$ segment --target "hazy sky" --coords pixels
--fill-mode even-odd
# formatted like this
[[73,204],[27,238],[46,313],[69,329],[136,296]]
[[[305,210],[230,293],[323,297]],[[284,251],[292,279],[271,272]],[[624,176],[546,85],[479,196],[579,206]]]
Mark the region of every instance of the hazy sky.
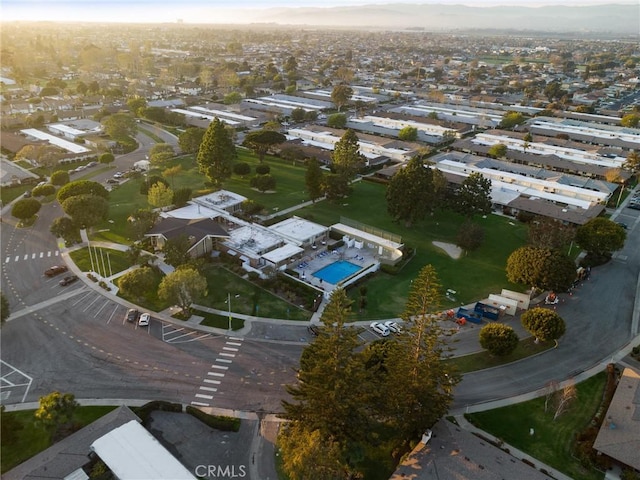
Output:
[[147,23],[152,22],[175,22],[178,18],[188,23],[222,23],[227,22],[242,23],[243,16],[239,9],[250,9],[254,11],[274,7],[301,7],[305,6],[324,7],[354,5],[399,3],[415,3],[464,4],[472,6],[515,5],[523,6],[604,4],[609,3],[630,4],[635,0],[439,0],[296,0],[160,0],[0,0],[0,17],[3,21],[24,20],[115,22]]

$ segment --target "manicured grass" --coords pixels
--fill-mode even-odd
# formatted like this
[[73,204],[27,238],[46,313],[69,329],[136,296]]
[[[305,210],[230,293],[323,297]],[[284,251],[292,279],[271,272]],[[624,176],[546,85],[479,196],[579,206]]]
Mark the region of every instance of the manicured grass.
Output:
[[[342,216],[400,235],[404,244],[415,249],[415,256],[396,276],[380,272],[367,281],[367,306],[362,312],[355,308],[351,319],[367,320],[398,317],[403,310],[411,282],[423,266],[431,264],[436,268],[443,288],[457,291],[454,301],[443,298],[442,308],[452,308],[485,298],[491,293],[499,293],[503,287],[521,292],[523,286],[508,283],[505,273],[506,259],[511,252],[525,243],[528,227],[509,218],[493,215],[473,220],[484,228],[485,238],[482,247],[456,260],[431,243],[437,241],[454,243],[457,232],[465,218],[449,211],[439,211],[409,228],[402,224],[394,223],[386,211],[385,185],[364,181],[353,184],[353,194],[343,201],[335,203],[322,201],[294,213],[327,226],[339,222]],[[234,176],[225,182],[224,187],[263,205],[268,213],[287,208],[308,200],[304,183],[305,167],[268,156],[265,161],[277,181],[276,193],[260,193],[248,186],[253,173],[245,177]],[[143,177],[129,180],[111,192],[109,220],[98,226],[92,238],[128,244],[133,240],[127,224],[127,217],[137,209],[149,207],[145,196],[139,193],[140,184],[144,181]],[[170,166],[182,165],[182,173],[169,181],[175,188],[190,187],[196,196],[212,190],[205,185],[206,178],[199,172],[193,155],[186,155],[172,160],[160,168],[153,169],[148,175],[157,175]],[[259,162],[252,152],[238,148],[238,161],[250,163],[253,172]],[[267,316],[263,303],[256,300],[247,306],[250,315],[258,305],[260,316]],[[360,293],[352,288],[350,295],[357,306]],[[287,310],[278,312],[277,318],[287,318]],[[211,287],[210,295],[215,295]],[[291,319],[295,316],[290,310]]]
[[459,373],[467,373],[510,363],[550,349],[555,347],[555,342],[539,342],[537,345],[534,338],[530,337],[520,341],[516,349],[509,355],[502,357],[491,356],[487,351],[484,351],[473,354],[452,358],[445,360],[446,363],[454,366]]
[[146,195],[140,194],[140,186],[144,179],[140,178],[135,179],[133,178],[125,182],[115,189],[110,192],[108,219],[97,226],[91,236],[92,239],[108,241],[125,244],[129,244],[133,241],[127,219],[130,215],[140,209],[145,209],[149,207]]
[[275,209],[282,210],[299,204],[309,200],[306,190],[305,181],[305,167],[270,156],[265,156],[265,163],[271,167],[271,174],[276,180],[276,193],[262,193],[250,187],[250,180],[255,174],[255,167],[260,163],[253,153],[245,149],[238,149],[238,162],[247,162],[251,167],[252,173],[244,177],[234,175],[224,184],[224,188],[244,196],[264,206],[268,214],[274,213]]
[[[480,428],[573,478],[584,480],[602,480],[603,474],[595,470],[586,470],[571,454],[575,435],[586,427],[599,408],[606,382],[606,375],[601,373],[577,385],[578,396],[565,413],[553,421],[554,410],[544,413],[544,397],[494,410],[467,415],[467,418]],[[529,435],[530,427],[534,429],[535,435]]]
[[131,264],[127,253],[113,249],[97,248],[91,247],[91,255],[88,248],[83,248],[70,252],[70,257],[79,268],[84,272],[94,271],[105,277],[113,275],[129,268]]
[[223,268],[214,266],[207,269],[205,273],[209,287],[208,295],[196,303],[223,311],[228,311],[227,294],[230,294],[231,302],[231,311],[244,314],[263,317],[305,321],[309,320],[311,313],[276,296],[256,285]]
[[[325,225],[339,222],[341,215],[400,235],[404,244],[417,250],[415,256],[397,275],[379,273],[367,283],[367,308],[358,314],[359,319],[372,319],[396,317],[402,312],[411,283],[424,265],[431,264],[435,267],[443,288],[456,290],[456,302],[443,299],[443,308],[450,308],[485,298],[491,293],[498,293],[504,288],[520,291],[522,287],[508,282],[504,270],[509,253],[525,243],[526,236],[526,226],[506,217],[491,215],[473,220],[484,228],[485,238],[482,246],[478,250],[455,260],[431,243],[437,241],[455,243],[456,235],[465,218],[448,211],[440,211],[409,228],[402,224],[394,223],[386,211],[385,186],[369,182],[355,183],[352,195],[342,203],[321,202],[297,211],[298,215]],[[356,301],[359,293],[356,288],[350,292]]]
[[[158,269],[154,269],[154,280],[153,287],[144,292],[140,292],[140,295],[129,295],[120,290],[118,292],[118,296],[140,306],[141,308],[155,312],[163,311],[171,306],[170,302],[165,301],[159,298],[157,293],[159,285],[164,275]],[[119,277],[114,283],[118,286]]]
[[0,188],[0,199],[3,206],[6,205],[19,197],[24,194],[27,190],[31,190],[35,185],[18,185],[16,186],[9,186]]
[[[1,453],[2,463],[1,470],[3,474],[28,459],[51,446],[50,435],[44,428],[36,423],[34,415],[35,410],[8,412],[2,414],[13,417],[21,423],[23,427],[16,436],[16,441],[13,443],[5,443],[5,438],[1,439]],[[90,407],[79,407],[74,416],[73,423],[81,428],[89,424],[108,413],[116,407],[110,406],[92,406]]]
[[[229,319],[228,315],[219,315],[194,309],[192,309],[192,313],[196,315],[204,317],[204,318],[200,324],[203,325],[223,329],[229,329]],[[244,320],[234,317],[232,311],[231,318],[231,330],[235,331],[244,328]]]

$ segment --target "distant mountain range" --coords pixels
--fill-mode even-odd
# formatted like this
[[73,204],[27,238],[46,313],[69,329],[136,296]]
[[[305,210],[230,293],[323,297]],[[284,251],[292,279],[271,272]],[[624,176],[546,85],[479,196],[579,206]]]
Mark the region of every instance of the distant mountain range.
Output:
[[431,31],[476,30],[505,30],[538,31],[566,33],[571,32],[607,32],[611,34],[640,35],[640,4],[617,4],[578,6],[548,6],[534,7],[512,6],[478,7],[459,5],[431,4],[395,4],[320,8],[308,7],[296,7],[274,8],[259,10],[248,10],[244,12],[242,22],[267,23],[361,28],[376,27],[399,29],[404,28],[410,29],[421,28]]

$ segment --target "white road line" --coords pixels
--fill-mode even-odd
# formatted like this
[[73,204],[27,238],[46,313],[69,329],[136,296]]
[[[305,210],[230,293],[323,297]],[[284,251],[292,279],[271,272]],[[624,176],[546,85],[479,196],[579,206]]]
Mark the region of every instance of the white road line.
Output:
[[7,257],[5,263],[9,263],[10,259],[11,258]]
[[217,388],[201,386],[200,385],[199,389],[204,391],[217,392]]
[[243,345],[241,343],[233,342],[231,342],[227,341],[226,344],[228,345],[239,346]]
[[31,258],[34,259],[35,259],[37,254],[35,253],[33,253]]
[[99,300],[104,298],[98,294],[95,299],[92,301],[84,308],[83,312],[86,312],[92,305],[98,301]]
[[187,336],[191,336],[193,332],[190,332],[174,337],[169,338],[171,339],[165,340],[168,342],[172,342],[179,339]]
[[27,254],[25,254],[23,260],[27,260],[29,255]]
[[213,396],[211,395],[199,394],[195,394],[196,399],[197,398],[200,398],[209,400],[213,399]]
[[229,347],[223,347],[223,350],[231,351],[236,352],[240,349],[237,348]]
[[226,366],[212,365],[211,368],[219,369],[228,370],[229,367]]
[[58,256],[59,255],[59,251],[55,251],[55,256]]
[[53,252],[49,251],[48,250],[47,257],[51,257],[51,253]]
[[14,261],[16,261],[16,263],[19,259],[19,255],[16,255]]
[[44,252],[40,252],[39,258],[43,258],[44,256]]
[[[208,375],[219,377],[224,377],[225,375],[224,373],[212,372],[208,372]],[[206,379],[205,382],[207,381]]]
[[206,379],[210,381],[206,382],[207,383],[219,385],[222,382],[218,380],[214,380]]
[[109,304],[109,300],[106,300],[103,304],[96,312],[94,316],[94,318],[96,318],[102,310],[105,307]]
[[192,401],[191,404],[196,406],[200,406],[207,407],[210,405],[207,403],[205,403]]
[[116,305],[113,310],[106,323],[109,324],[114,315],[118,309],[118,305]]
[[230,353],[221,352],[219,355],[222,356],[233,358],[237,355]]
[[215,361],[222,363],[232,363],[232,361],[227,359],[217,358]]
[[229,337],[230,340],[241,341],[243,341],[243,338],[233,337]]

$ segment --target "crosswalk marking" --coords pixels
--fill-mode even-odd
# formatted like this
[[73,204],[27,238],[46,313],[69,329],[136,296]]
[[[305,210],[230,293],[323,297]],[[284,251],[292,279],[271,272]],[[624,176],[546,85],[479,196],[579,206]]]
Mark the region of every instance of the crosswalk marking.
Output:
[[223,350],[231,351],[236,352],[240,349],[237,348],[227,347],[223,347]]
[[235,354],[222,352],[222,353],[218,354],[221,356],[230,357],[232,358],[235,357]]
[[212,395],[198,394],[200,393],[196,394],[195,395],[196,398],[200,398],[209,400],[213,399],[213,397]]
[[226,342],[227,345],[240,346],[243,344],[236,342]]
[[210,404],[206,403],[192,401],[191,404],[197,406],[208,407],[209,405]]
[[215,361],[223,363],[232,363],[232,361],[227,359],[217,358]]
[[[226,375],[223,373],[213,372],[209,372],[206,374],[213,376],[219,377],[223,377]],[[206,379],[205,381],[207,381]]]
[[210,366],[213,368],[225,370],[228,370],[229,367],[225,366],[215,365]]
[[204,391],[217,392],[217,388],[201,386],[200,385],[199,389]]
[[209,381],[205,383],[207,383],[219,385],[222,382],[218,380],[205,379],[205,380],[209,380]]
[[[17,262],[21,260],[24,260],[40,258],[41,259],[46,257],[49,258],[53,256],[58,257],[60,253],[58,250],[53,251],[49,250],[50,251],[43,251],[30,254],[23,254],[13,256],[13,262]],[[6,256],[5,263],[11,262],[11,256]]]

